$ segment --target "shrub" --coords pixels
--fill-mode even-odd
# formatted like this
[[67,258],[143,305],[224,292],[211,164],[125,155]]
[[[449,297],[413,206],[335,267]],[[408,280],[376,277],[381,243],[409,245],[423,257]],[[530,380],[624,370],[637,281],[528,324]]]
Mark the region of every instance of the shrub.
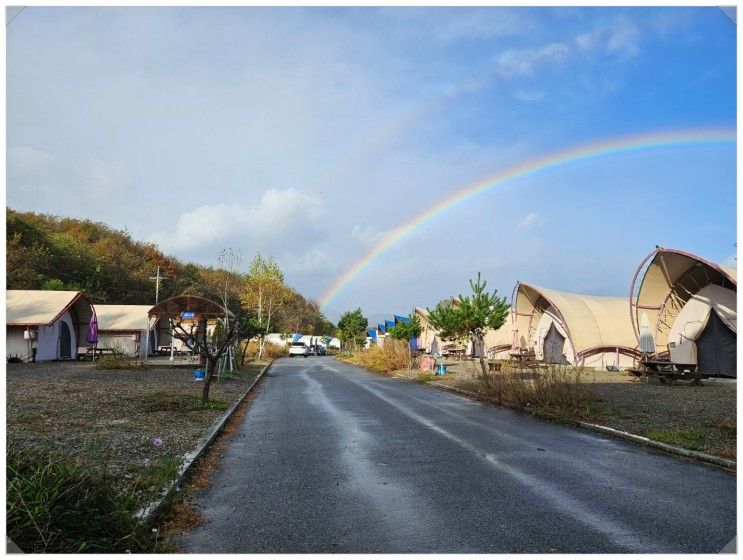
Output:
[[435,377],[432,373],[428,372],[421,371],[416,377],[415,380],[416,382],[425,384],[426,383],[434,379]]
[[62,553],[95,552],[99,553],[146,552],[152,549],[147,530],[134,516],[137,506],[134,498],[114,491],[109,479],[97,469],[89,466],[70,463],[59,455],[53,454],[43,456],[27,450],[9,450],[7,454],[7,536],[26,553]]
[[596,400],[592,385],[586,381],[586,371],[579,367],[551,365],[544,371],[515,369],[509,364],[504,364],[500,373],[491,374],[481,381],[481,392],[520,407],[531,406],[563,417],[587,417],[592,415],[591,405]]
[[368,349],[359,350],[353,353],[347,360],[352,363],[378,373],[386,373],[397,370],[408,368],[409,358],[407,342],[392,340],[387,340],[384,345],[380,347],[375,345]]
[[96,359],[93,365],[94,369],[109,370],[121,370],[142,369],[146,369],[150,366],[138,358],[125,356],[121,354],[115,354],[113,355],[105,355]]

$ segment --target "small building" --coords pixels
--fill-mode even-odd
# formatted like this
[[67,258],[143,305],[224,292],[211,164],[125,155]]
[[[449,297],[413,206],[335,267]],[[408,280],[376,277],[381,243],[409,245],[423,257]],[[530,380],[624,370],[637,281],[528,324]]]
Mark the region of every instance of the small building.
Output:
[[514,289],[512,300],[514,319],[514,348],[533,350],[537,358],[549,363],[581,365],[599,368],[610,366],[621,368],[632,367],[639,355],[638,344],[627,310],[628,299],[619,297],[591,296],[558,291],[518,282]]
[[[95,308],[98,324],[98,330],[99,336],[97,346],[101,348],[113,348],[121,351],[127,355],[138,355],[140,351],[140,341],[145,337],[149,336],[150,342],[148,352],[152,356],[157,350],[158,346],[169,345],[171,338],[169,322],[166,317],[159,319],[147,317],[151,305],[121,305],[97,304]],[[176,340],[176,350],[181,349],[182,341]]]
[[25,290],[6,290],[6,356],[18,358],[24,361],[44,361],[70,359],[76,359],[78,347],[86,345],[85,338],[93,312],[93,307],[87,296],[80,291]]
[[680,250],[657,247],[638,266],[631,285],[629,306],[633,331],[639,341],[642,322],[649,327],[656,355],[669,358],[676,363],[696,364],[701,374],[736,377],[737,327],[737,270],[731,267],[714,263],[694,254]]

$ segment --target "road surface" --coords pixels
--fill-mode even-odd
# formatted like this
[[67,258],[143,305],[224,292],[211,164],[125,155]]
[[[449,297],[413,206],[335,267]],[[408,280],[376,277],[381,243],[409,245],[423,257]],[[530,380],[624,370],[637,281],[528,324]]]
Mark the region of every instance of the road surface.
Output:
[[182,536],[177,543],[186,552],[292,553],[315,552],[718,552],[735,537],[736,477],[723,471],[576,429],[547,422],[414,383],[375,375],[328,357],[281,359],[268,370],[237,434],[233,437],[210,486],[196,495],[196,508],[209,522]]

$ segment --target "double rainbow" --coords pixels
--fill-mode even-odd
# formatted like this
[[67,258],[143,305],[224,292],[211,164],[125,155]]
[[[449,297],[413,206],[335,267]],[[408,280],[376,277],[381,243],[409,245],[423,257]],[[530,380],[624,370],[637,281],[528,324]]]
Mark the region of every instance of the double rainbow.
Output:
[[340,292],[383,253],[407,237],[419,227],[435,219],[440,215],[477,196],[513,181],[573,163],[614,155],[655,149],[688,146],[726,144],[736,144],[736,130],[715,128],[674,131],[654,132],[601,140],[556,151],[494,173],[456,190],[412,217],[405,223],[391,231],[388,235],[336,278],[320,299],[320,306],[323,310]]

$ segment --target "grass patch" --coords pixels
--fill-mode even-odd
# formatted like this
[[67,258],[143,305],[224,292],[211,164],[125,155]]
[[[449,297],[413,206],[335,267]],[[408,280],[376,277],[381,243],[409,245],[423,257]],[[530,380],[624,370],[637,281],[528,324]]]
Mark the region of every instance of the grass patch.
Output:
[[416,376],[414,380],[419,383],[425,384],[433,380],[436,377],[430,372],[424,372],[422,371]]
[[674,430],[649,430],[646,437],[650,439],[664,443],[681,447],[691,450],[699,450],[701,446],[701,442],[706,435],[703,431],[696,429],[678,429]]
[[149,413],[165,411],[176,412],[185,414],[191,412],[206,410],[215,410],[222,411],[227,410],[228,405],[225,401],[213,399],[204,404],[201,402],[201,398],[193,395],[174,395],[161,392],[156,392],[142,398],[142,410]]
[[150,366],[145,362],[137,358],[127,357],[120,354],[116,354],[114,355],[105,355],[96,359],[93,365],[94,369],[105,370],[137,370],[148,369]]
[[114,491],[108,477],[93,466],[73,463],[56,454],[41,455],[27,450],[14,449],[7,453],[7,536],[26,553],[72,553],[85,552],[102,553],[151,552],[154,546],[145,527],[133,516],[137,509],[136,499]]

